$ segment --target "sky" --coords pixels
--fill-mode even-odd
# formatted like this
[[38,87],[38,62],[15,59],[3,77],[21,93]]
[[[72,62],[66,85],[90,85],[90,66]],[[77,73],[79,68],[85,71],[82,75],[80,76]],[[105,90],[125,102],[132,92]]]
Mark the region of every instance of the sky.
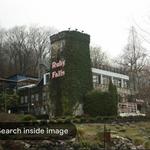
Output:
[[[150,32],[150,0],[0,0],[0,26],[6,28],[10,28],[17,25],[28,25],[26,26],[34,25],[54,27],[60,31],[70,28],[73,30],[77,28],[79,32],[80,31],[85,30],[83,31],[91,36],[91,46],[100,46],[111,58],[118,56],[124,48],[127,43],[129,32],[130,26],[135,26],[143,36],[147,36],[142,33],[141,28]],[[149,48],[150,44],[145,43],[145,47]]]

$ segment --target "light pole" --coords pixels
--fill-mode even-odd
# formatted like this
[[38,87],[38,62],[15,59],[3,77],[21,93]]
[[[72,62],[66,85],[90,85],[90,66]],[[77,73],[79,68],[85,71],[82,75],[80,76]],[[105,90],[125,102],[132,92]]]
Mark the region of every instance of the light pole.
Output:
[[4,88],[4,110],[6,114],[7,112],[7,103],[6,96],[7,92],[6,94],[8,88]]
[[31,103],[32,108],[32,112],[34,116],[34,103]]
[[7,105],[6,100],[6,89],[4,89],[4,109],[6,114],[7,110],[7,106],[5,105]]

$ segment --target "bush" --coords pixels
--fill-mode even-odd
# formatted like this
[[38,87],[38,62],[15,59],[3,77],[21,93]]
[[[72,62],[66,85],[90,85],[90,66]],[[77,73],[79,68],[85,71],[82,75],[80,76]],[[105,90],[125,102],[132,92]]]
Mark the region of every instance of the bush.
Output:
[[40,120],[48,120],[49,118],[50,117],[46,114],[42,115],[37,115],[36,118]]
[[144,144],[144,148],[146,149],[150,149],[150,141],[146,141]]
[[103,141],[104,137],[104,131],[100,131],[102,130],[98,131],[96,135],[99,141]]
[[119,129],[119,132],[126,132],[126,128],[125,127],[121,127],[123,128]]
[[116,114],[118,107],[117,109],[117,105],[110,92],[103,92],[96,90],[94,90],[90,92],[85,96],[84,104],[83,108],[85,113],[90,115],[93,116],[114,116],[118,114]]
[[144,141],[145,140],[139,137],[138,137],[134,139],[134,143],[136,146],[141,145],[142,145]]
[[36,117],[31,115],[24,115],[20,117],[20,121],[36,121]]

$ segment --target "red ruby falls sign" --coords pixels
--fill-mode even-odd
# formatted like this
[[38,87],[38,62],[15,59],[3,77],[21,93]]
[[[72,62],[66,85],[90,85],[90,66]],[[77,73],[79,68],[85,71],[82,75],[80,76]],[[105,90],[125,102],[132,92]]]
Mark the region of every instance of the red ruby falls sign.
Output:
[[65,60],[59,60],[58,62],[54,62],[56,61],[52,62],[52,69],[51,78],[53,79],[64,76],[65,74],[64,68],[65,64]]

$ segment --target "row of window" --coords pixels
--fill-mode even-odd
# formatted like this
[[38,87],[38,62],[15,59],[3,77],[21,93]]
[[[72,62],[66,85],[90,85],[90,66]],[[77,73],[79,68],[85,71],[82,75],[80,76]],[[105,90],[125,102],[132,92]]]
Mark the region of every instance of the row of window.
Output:
[[[98,84],[108,85],[111,77],[110,76],[102,75],[103,76],[99,75],[93,75],[93,83]],[[118,87],[128,88],[128,81],[123,79],[123,81],[122,83],[120,78],[113,77],[113,81],[112,79],[114,85],[116,85]]]
[[120,111],[123,113],[126,113],[124,112],[129,113],[129,112],[132,113],[134,112],[134,114],[137,110],[137,106],[133,104],[119,104]]
[[[30,98],[30,96],[21,96],[20,102],[21,104],[25,104],[29,102],[28,101]],[[39,94],[35,93],[37,94],[32,94],[31,97],[31,103],[36,101],[37,103],[39,100]],[[43,92],[42,95],[42,100],[45,101],[49,98],[49,94],[45,92]]]

